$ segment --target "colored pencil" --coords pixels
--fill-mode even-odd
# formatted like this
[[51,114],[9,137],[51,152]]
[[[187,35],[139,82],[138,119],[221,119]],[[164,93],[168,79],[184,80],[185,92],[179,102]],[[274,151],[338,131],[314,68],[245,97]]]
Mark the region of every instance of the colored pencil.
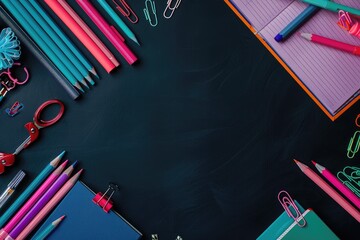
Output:
[[38,187],[50,174],[57,166],[58,164],[61,160],[65,152],[64,150],[62,153],[61,153],[48,164],[23,192],[9,208],[1,215],[0,220],[0,229],[10,218],[22,205]]
[[119,66],[119,63],[111,52],[105,45],[90,28],[81,18],[72,8],[66,1],[67,0],[57,0],[57,1],[62,7],[76,22],[86,33],[95,43],[105,54],[109,59],[111,61],[112,61],[115,66]]
[[19,0],[19,1],[24,7],[27,11],[43,29],[49,37],[58,47],[63,53],[64,55],[67,59],[69,61],[68,64],[71,64],[74,68],[78,70],[82,77],[81,82],[82,84],[88,88],[86,80],[90,81],[88,82],[93,82],[93,81],[90,76],[88,70],[84,67],[80,61],[68,47],[56,33],[45,20],[35,9],[29,2],[28,0]]
[[128,47],[124,42],[124,39],[119,32],[117,32],[115,28],[110,26],[96,9],[88,0],[76,0],[76,1],[79,5],[96,25],[113,45],[125,59],[130,65],[131,65],[137,61],[137,57],[135,55]]
[[337,41],[332,39],[321,36],[315,34],[307,33],[301,33],[301,36],[306,39],[312,42],[320,44],[326,46],[336,49],[354,54],[360,56],[360,47]]
[[81,86],[77,81],[77,80],[72,73],[67,67],[60,59],[57,54],[53,51],[53,48],[48,45],[46,41],[42,38],[28,21],[28,19],[24,17],[25,13],[17,11],[19,9],[12,4],[17,1],[4,0],[0,0],[5,6],[13,15],[22,26],[26,29],[28,33],[37,44],[46,54],[59,69],[70,82],[70,83],[78,89],[83,92]]
[[67,36],[59,27],[54,21],[45,11],[37,2],[36,0],[31,0],[29,1],[36,10],[57,34],[62,40],[71,50],[82,63],[86,69],[98,78],[100,78],[99,77],[95,69],[87,59],[74,44]]
[[[71,62],[58,46],[55,43],[41,26],[31,15],[23,5],[18,1],[2,0],[3,3],[7,2],[11,2],[10,5],[14,8],[16,8],[16,10],[23,19],[23,22],[26,21],[40,38],[42,38],[45,44],[49,47],[65,66],[75,78],[78,82],[82,82],[83,78],[83,77],[77,68]],[[79,88],[77,88],[81,91],[82,91],[82,87],[78,84]],[[9,9],[9,11],[13,11],[11,10]]]
[[65,167],[68,161],[67,160],[63,163],[54,171],[52,173],[40,187],[22,207],[12,218],[5,226],[4,228],[0,230],[0,240],[3,239],[8,236],[8,235],[17,225],[29,211],[46,192],[58,178]]
[[74,163],[74,164],[67,168],[51,186],[41,197],[35,204],[27,213],[21,220],[13,229],[9,234],[8,238],[9,237],[13,239],[16,239],[19,235],[41,210],[51,199],[65,183],[69,178],[69,177],[74,169],[74,165],[77,163]]
[[63,198],[70,190],[74,185],[77,181],[81,174],[83,170],[82,169],[71,178],[65,184],[55,195],[45,206],[35,217],[27,226],[21,233],[18,237],[18,239],[26,239],[26,238],[36,227],[50,212]]
[[43,240],[47,238],[56,228],[62,221],[65,217],[65,215],[62,216],[54,221],[45,228],[42,232],[37,235],[36,235],[31,239],[36,240]]
[[[111,56],[107,55],[102,50],[94,41],[84,30],[73,18],[60,4],[60,3],[55,0],[45,0],[45,2],[54,12],[64,23],[74,34],[84,45],[100,63],[104,68],[107,72],[111,72],[115,67],[119,66],[119,63],[115,64],[112,62],[117,60],[114,58],[110,59]],[[103,47],[107,49],[106,46]],[[108,52],[112,55],[110,51]]]
[[294,160],[295,162],[304,174],[308,177],[326,193],[335,201],[345,210],[354,218],[359,222],[360,222],[360,212],[356,209],[348,202],[337,192],[328,184],[312,170],[309,167],[302,163],[296,160]]
[[55,80],[61,85],[73,100],[77,99],[80,95],[76,88],[72,85],[63,73],[57,67],[46,54],[22,28],[4,8],[0,4],[0,19],[8,26],[12,29],[19,38],[22,44],[27,47],[27,48],[45,67],[52,75]]
[[140,45],[135,35],[125,23],[111,7],[106,1],[107,0],[97,0],[100,5],[108,14],[114,21],[122,30],[127,36],[137,44]]
[[345,185],[341,182],[327,169],[321,165],[313,161],[312,161],[318,171],[334,186],[345,196],[357,207],[360,209],[360,199]]

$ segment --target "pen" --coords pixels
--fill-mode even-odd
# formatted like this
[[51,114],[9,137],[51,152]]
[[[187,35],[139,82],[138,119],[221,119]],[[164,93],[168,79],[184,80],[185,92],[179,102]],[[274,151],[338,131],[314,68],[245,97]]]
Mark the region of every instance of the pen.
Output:
[[360,10],[355,8],[350,7],[345,5],[339,4],[332,1],[326,0],[301,0],[304,2],[309,4],[314,5],[319,7],[330,11],[337,12],[340,10],[342,10],[358,16],[360,16]]
[[130,65],[131,65],[137,61],[137,58],[124,42],[124,40],[120,34],[114,27],[109,25],[105,20],[95,8],[88,0],[76,0],[76,1],[85,12],[96,25],[108,39],[121,54]]
[[306,39],[312,42],[320,44],[333,48],[344,51],[360,56],[360,47],[337,41],[335,40],[320,36],[315,34],[305,33],[301,33],[301,36]]
[[302,12],[281,31],[281,32],[276,35],[274,39],[278,42],[280,42],[284,40],[290,36],[293,33],[303,24],[317,12],[320,8],[316,6],[310,5]]
[[7,187],[3,193],[1,194],[0,199],[0,208],[3,206],[14,192],[17,187],[22,180],[24,178],[25,174],[24,172],[20,170],[11,181],[7,186]]
[[6,212],[1,215],[0,220],[0,229],[10,218],[23,204],[38,187],[50,174],[57,166],[64,154],[66,152],[64,151],[61,153],[46,166],[40,173],[24,191],[16,200],[6,211]]

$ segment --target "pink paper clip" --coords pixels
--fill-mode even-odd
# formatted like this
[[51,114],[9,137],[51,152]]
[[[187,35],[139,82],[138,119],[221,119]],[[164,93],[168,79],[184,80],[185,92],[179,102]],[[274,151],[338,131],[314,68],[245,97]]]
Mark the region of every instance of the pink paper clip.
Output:
[[9,116],[13,117],[19,113],[24,107],[24,105],[23,104],[18,102],[17,100],[11,107],[6,109],[5,111]]
[[130,22],[134,24],[138,22],[138,17],[128,4],[124,1],[126,0],[118,0],[119,1],[119,5],[116,1],[116,0],[113,0],[113,2],[116,6],[117,10],[124,16],[127,17]]
[[280,191],[278,195],[278,199],[280,203],[285,210],[289,217],[293,218],[299,227],[303,227],[306,225],[306,221],[304,217],[303,217],[295,203],[291,197],[286,191],[282,190],[283,191]]
[[353,21],[348,12],[346,12],[342,10],[340,10],[339,13],[339,19],[337,24],[342,28],[347,31],[352,35],[360,38],[360,25],[357,21]]

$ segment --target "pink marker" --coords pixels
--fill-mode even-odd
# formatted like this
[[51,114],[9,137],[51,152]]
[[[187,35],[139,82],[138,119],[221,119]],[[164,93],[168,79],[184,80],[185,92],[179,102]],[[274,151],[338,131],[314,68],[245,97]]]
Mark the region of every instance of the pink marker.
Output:
[[360,209],[360,199],[348,188],[342,183],[327,169],[314,161],[312,161],[312,162],[320,173],[334,186],[342,193],[356,206]]
[[5,239],[8,235],[20,221],[28,212],[40,198],[44,194],[60,175],[66,166],[68,160],[66,160],[53,172],[39,188],[31,197],[25,204],[16,214],[7,224],[4,228],[0,230],[0,240],[1,240]]
[[125,40],[120,34],[114,27],[109,25],[106,21],[94,7],[88,0],[75,0],[97,26],[108,39],[121,54],[126,60],[130,65],[137,61],[137,58],[124,42]]

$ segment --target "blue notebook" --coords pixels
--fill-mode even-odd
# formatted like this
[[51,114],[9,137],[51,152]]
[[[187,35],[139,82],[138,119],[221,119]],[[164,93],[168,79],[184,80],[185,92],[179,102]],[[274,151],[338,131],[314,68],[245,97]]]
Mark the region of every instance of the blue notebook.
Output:
[[79,240],[99,239],[104,240],[111,239],[132,240],[136,240],[140,239],[142,235],[122,217],[114,211],[104,212],[102,208],[95,204],[92,200],[95,195],[93,192],[82,183],[78,181],[43,224],[34,236],[41,232],[56,219],[63,215],[67,215],[55,230],[47,239],[52,240],[76,239]]

